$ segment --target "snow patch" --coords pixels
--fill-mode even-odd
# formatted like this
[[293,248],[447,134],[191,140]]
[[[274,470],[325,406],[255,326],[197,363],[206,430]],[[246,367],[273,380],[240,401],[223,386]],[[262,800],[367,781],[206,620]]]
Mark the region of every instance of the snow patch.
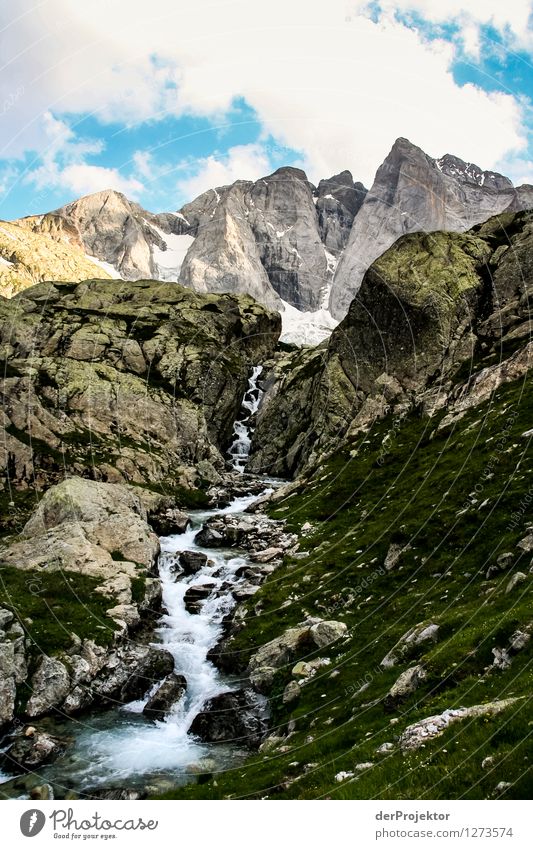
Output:
[[311,312],[304,312],[283,301],[283,312],[281,312],[282,324],[282,330],[280,341],[291,344],[313,346],[318,344],[328,338],[338,323],[325,306],[329,297],[329,287],[326,287],[326,291],[322,300],[322,307],[318,310]]
[[177,281],[183,262],[188,251],[194,240],[194,236],[184,234],[180,235],[166,233],[157,227],[152,225],[157,232],[166,244],[166,250],[161,250],[155,243],[152,247],[153,254],[152,255],[157,268],[158,279],[165,281]]
[[101,260],[95,257],[90,255],[86,255],[86,258],[97,266],[101,268],[107,272],[113,279],[121,279],[120,274],[113,265],[107,262]]

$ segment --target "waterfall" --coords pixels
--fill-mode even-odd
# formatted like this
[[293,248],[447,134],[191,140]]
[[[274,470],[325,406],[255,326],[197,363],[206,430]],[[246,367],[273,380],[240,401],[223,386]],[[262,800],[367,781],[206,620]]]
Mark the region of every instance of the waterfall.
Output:
[[252,435],[254,431],[251,422],[258,410],[264,393],[258,386],[258,380],[263,371],[263,366],[254,366],[248,381],[248,386],[243,397],[241,408],[241,417],[235,421],[233,431],[234,439],[228,451],[232,468],[242,474],[248,461]]
[[[223,633],[223,620],[236,604],[232,591],[247,580],[242,575],[242,567],[250,564],[246,554],[232,549],[211,549],[197,544],[194,537],[210,517],[241,513],[260,496],[256,494],[234,498],[227,507],[190,513],[191,524],[185,533],[162,537],[159,567],[164,609],[157,630],[158,642],[173,655],[176,673],[185,675],[187,690],[184,697],[164,719],[155,721],[145,718],[142,711],[147,700],[162,682],[153,682],[144,698],[75,723],[75,746],[63,757],[42,771],[43,779],[64,787],[74,787],[83,792],[88,788],[121,786],[126,782],[129,787],[144,787],[166,779],[173,786],[190,781],[195,771],[200,770],[207,756],[214,765],[205,769],[223,769],[235,764],[244,756],[244,751],[233,744],[203,744],[189,734],[191,722],[209,698],[233,688],[236,684],[218,671],[208,658],[209,649],[216,645]],[[207,564],[191,576],[176,575],[175,568],[181,551],[195,551],[208,555]],[[206,583],[214,587],[196,614],[186,611],[184,596],[190,586]],[[67,728],[72,735],[72,723]]]

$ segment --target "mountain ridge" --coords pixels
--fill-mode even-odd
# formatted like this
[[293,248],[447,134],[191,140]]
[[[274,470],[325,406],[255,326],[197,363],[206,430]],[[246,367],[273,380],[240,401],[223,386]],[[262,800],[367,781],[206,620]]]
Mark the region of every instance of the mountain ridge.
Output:
[[380,167],[369,191],[346,170],[313,184],[302,169],[286,165],[255,181],[245,180],[207,190],[175,212],[152,213],[111,188],[85,196],[46,214],[18,219],[15,223],[82,249],[88,257],[99,262],[109,274],[128,280],[147,279],[174,281],[200,292],[250,294],[266,306],[282,312],[285,341],[302,341],[312,327],[311,341],[318,344],[344,316],[367,268],[405,232],[446,230],[462,232],[496,214],[533,207],[533,185],[514,187],[510,179],[496,172],[485,170],[450,153],[436,160],[407,139],[399,137]]

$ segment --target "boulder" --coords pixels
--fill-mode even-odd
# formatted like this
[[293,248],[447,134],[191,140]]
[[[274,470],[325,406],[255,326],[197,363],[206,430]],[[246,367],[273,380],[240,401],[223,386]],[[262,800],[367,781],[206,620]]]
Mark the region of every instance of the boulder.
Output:
[[328,621],[321,621],[313,625],[310,630],[310,638],[317,648],[322,648],[327,646],[339,639],[347,633],[347,624],[334,620]]
[[31,686],[32,694],[26,705],[26,715],[31,718],[38,717],[48,713],[51,709],[60,705],[67,696],[71,686],[70,677],[66,666],[57,658],[42,656],[36,670],[31,679]]
[[102,667],[90,685],[93,697],[100,703],[117,703],[122,704],[133,700],[142,698],[151,688],[155,682],[159,681],[172,673],[174,669],[174,660],[170,652],[162,648],[131,643],[110,652],[106,657]]
[[190,518],[187,514],[176,508],[167,508],[159,512],[149,513],[149,523],[158,536],[169,536],[175,534],[181,534],[185,532],[190,524]]
[[183,697],[187,688],[187,682],[184,676],[171,673],[148,700],[143,709],[143,714],[149,718],[161,721]]
[[203,603],[216,588],[217,585],[213,582],[209,582],[209,583],[193,585],[186,590],[184,597],[184,601],[185,609],[190,613],[195,614],[200,612]]
[[207,526],[204,526],[196,535],[194,540],[197,545],[208,548],[218,548],[225,547],[227,544],[225,537],[218,531]]
[[411,655],[422,645],[437,642],[439,627],[436,623],[422,623],[408,630],[385,656],[382,660],[380,664],[383,668],[390,668]]
[[262,646],[254,653],[250,659],[248,668],[250,679],[254,687],[260,692],[267,692],[278,669],[293,661],[298,653],[307,648],[311,648],[313,644],[310,635],[310,626],[302,625],[287,630],[280,636]]
[[3,758],[5,768],[12,772],[22,772],[35,770],[57,759],[64,751],[66,747],[66,742],[39,729],[31,735],[18,738],[6,751]]
[[204,553],[195,551],[184,551],[179,554],[178,562],[186,576],[195,574],[205,567],[208,562],[208,557]]
[[466,719],[487,716],[495,716],[517,702],[519,698],[506,699],[473,706],[446,710],[441,714],[428,717],[407,727],[400,737],[399,743],[403,751],[411,751],[417,749],[429,740],[442,735],[450,725]]
[[389,691],[385,699],[385,707],[392,708],[396,706],[414,692],[427,677],[427,673],[425,669],[422,665],[418,664],[402,672]]
[[253,691],[243,689],[220,694],[210,699],[205,703],[201,711],[195,718],[190,727],[189,732],[204,742],[232,743],[254,747],[258,747],[267,729],[265,720],[262,715],[262,709]]
[[299,684],[295,681],[290,681],[286,686],[283,693],[282,698],[282,702],[286,704],[290,703],[300,698],[301,693],[301,688]]

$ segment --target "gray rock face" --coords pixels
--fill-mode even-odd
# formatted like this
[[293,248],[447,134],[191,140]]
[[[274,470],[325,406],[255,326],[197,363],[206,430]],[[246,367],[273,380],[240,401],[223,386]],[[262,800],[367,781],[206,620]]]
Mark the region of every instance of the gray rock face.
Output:
[[62,662],[55,658],[43,656],[36,671],[31,680],[32,695],[28,701],[26,708],[26,715],[31,718],[39,717],[47,713],[54,707],[60,704],[68,694],[70,687],[70,678],[66,667]]
[[[229,441],[248,378],[250,363],[260,362],[276,343],[280,325],[279,315],[267,311],[246,295],[202,296],[173,283],[92,281],[70,286],[42,284],[10,300],[0,299],[0,346],[6,366],[2,378],[3,408],[0,468],[15,487],[50,485],[63,477],[65,471],[112,482],[161,484],[167,478],[169,492],[176,486],[195,486],[194,479],[217,480],[217,469],[224,469],[222,452]],[[162,531],[176,524],[172,515],[159,524]]]
[[326,248],[336,257],[346,246],[354,219],[363,203],[367,190],[361,182],[354,183],[351,171],[344,171],[337,175],[320,181],[317,190],[316,204],[321,238]]
[[304,172],[294,168],[282,168],[255,183],[242,181],[206,193],[182,209],[181,213],[188,222],[196,238],[185,259],[180,274],[180,282],[199,291],[245,291],[268,306],[280,307],[280,297],[302,310],[316,309],[320,303],[322,291],[327,281],[327,262],[320,236],[317,213],[313,200],[312,189]]
[[[313,350],[283,354],[266,377],[274,386],[265,394],[253,438],[249,469],[285,477],[312,467],[325,453],[352,439],[391,412],[400,415],[415,405],[429,413],[437,406],[448,411],[439,426],[450,425],[467,410],[486,400],[499,386],[524,376],[532,364],[530,296],[533,274],[533,212],[504,213],[463,233],[411,233],[402,237],[370,267],[344,321],[334,330],[329,341]],[[457,378],[461,364],[471,359],[475,350],[497,354],[503,341],[508,352],[486,367],[475,371],[465,382]]]
[[339,319],[345,315],[352,299],[358,290],[365,272],[373,262],[403,234],[418,231],[448,230],[462,232],[498,213],[508,209],[516,210],[527,208],[531,201],[531,186],[516,190],[508,178],[490,171],[482,171],[478,166],[466,163],[454,156],[448,155],[439,160],[434,160],[406,139],[399,138],[376,174],[375,180],[356,217],[347,246],[336,271],[331,291],[330,310]]
[[370,192],[347,171],[322,180],[316,189],[300,169],[286,166],[255,182],[239,180],[231,185],[210,189],[175,213],[152,214],[118,192],[108,190],[84,197],[47,215],[23,219],[24,226],[62,243],[66,241],[103,262],[106,270],[129,281],[145,278],[179,282],[200,292],[249,294],[268,307],[281,309],[280,298],[304,312],[322,308],[330,290],[330,310],[335,318],[343,319],[368,267],[403,234],[418,231],[450,230],[463,231],[502,211],[518,211],[533,207],[533,186],[514,187],[508,178],[448,154],[436,161],[406,139],[399,138],[378,170]]

